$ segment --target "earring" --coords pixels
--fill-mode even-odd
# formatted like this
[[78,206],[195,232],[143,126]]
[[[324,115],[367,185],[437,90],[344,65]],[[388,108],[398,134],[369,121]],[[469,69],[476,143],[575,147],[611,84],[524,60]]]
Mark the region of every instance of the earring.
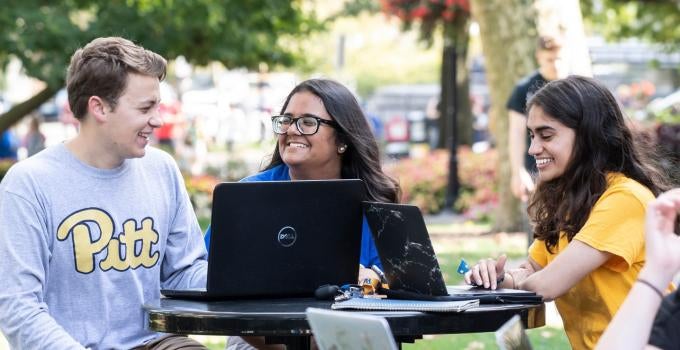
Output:
[[343,145],[338,148],[338,153],[342,154],[343,153],[345,152],[347,147],[346,145]]

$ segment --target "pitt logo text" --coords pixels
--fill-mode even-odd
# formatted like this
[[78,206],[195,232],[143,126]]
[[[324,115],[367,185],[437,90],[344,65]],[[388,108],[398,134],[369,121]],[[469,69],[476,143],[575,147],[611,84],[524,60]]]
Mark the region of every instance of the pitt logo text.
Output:
[[[60,224],[57,231],[58,240],[63,241],[72,238],[76,271],[83,273],[89,273],[94,270],[95,260],[95,255],[106,250],[106,257],[100,261],[99,266],[103,272],[112,269],[121,271],[142,266],[149,268],[155,265],[159,258],[159,252],[151,253],[152,245],[158,242],[159,235],[153,226],[153,219],[147,218],[141,220],[141,229],[137,224],[136,220],[130,219],[123,223],[123,231],[117,238],[113,238],[114,230],[114,221],[105,211],[95,208],[88,208],[73,213]],[[98,239],[93,240],[94,236],[90,225],[96,226],[100,233]]]

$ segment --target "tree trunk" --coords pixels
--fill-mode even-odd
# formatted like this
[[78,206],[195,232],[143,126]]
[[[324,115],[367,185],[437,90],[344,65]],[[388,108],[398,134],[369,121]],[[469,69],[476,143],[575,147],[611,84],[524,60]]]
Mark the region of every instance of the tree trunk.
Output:
[[30,113],[52,97],[57,93],[58,89],[49,85],[42,90],[42,91],[23,102],[14,106],[5,113],[0,115],[0,133],[1,133],[8,129],[21,120],[22,118]]
[[485,59],[486,79],[489,87],[491,104],[490,115],[491,131],[496,143],[500,160],[497,166],[499,205],[496,215],[495,230],[509,231],[519,229],[521,223],[520,202],[511,194],[510,183],[511,176],[508,148],[508,112],[505,106],[514,86],[518,80],[536,68],[534,57],[536,34],[535,18],[532,0],[471,0],[471,7],[473,16],[479,24],[483,51]]
[[440,146],[444,145],[450,152],[448,172],[448,181],[444,207],[445,210],[452,210],[458,197],[459,189],[457,150],[459,144],[466,143],[471,144],[472,126],[469,99],[469,76],[466,65],[467,51],[469,39],[469,17],[459,16],[444,26],[444,51],[442,56],[441,73],[440,116]]
[[458,147],[457,114],[458,104],[456,100],[459,94],[457,92],[457,66],[458,56],[455,45],[446,45],[443,52],[442,63],[441,102],[442,113],[440,119],[445,119],[447,127],[446,132],[447,137],[446,144],[449,151],[449,159],[447,188],[445,197],[444,210],[448,211],[452,210],[457,199],[460,186],[458,176],[457,145]]

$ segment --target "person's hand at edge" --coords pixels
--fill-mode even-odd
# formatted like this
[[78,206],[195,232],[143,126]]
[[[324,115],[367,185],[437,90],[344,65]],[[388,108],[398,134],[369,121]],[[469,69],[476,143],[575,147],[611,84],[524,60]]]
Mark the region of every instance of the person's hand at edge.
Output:
[[662,290],[666,289],[667,284],[680,269],[680,238],[675,231],[675,223],[680,211],[680,188],[668,191],[662,194],[655,200],[648,204],[645,227],[646,251],[646,261],[644,271],[641,271],[641,276],[648,279]]

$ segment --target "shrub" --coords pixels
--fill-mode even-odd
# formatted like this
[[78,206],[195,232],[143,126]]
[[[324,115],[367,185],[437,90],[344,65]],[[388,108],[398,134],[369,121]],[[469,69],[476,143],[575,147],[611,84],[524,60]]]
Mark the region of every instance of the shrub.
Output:
[[220,181],[215,176],[205,175],[192,176],[184,174],[184,180],[186,188],[195,211],[199,217],[204,216],[210,216],[210,212],[213,192],[214,188]]
[[444,205],[446,190],[448,169],[449,153],[441,150],[437,150],[423,157],[415,158],[404,158],[385,166],[385,171],[398,180],[402,191],[402,201],[411,204],[418,206],[423,213],[435,213],[441,211]]
[[457,210],[461,212],[468,218],[478,220],[491,220],[491,214],[497,206],[498,202],[497,177],[497,173],[498,155],[496,149],[490,149],[483,153],[474,153],[467,147],[460,147],[458,153],[458,174],[461,186],[458,199],[455,205]]
[[[419,207],[424,214],[436,213],[444,209],[446,191],[448,182],[449,151],[437,150],[421,158],[408,158],[399,160],[385,166],[386,172],[398,180],[402,189],[402,201]],[[480,153],[473,153],[469,147],[459,147],[458,154],[458,173],[460,185],[460,192],[454,208],[468,218],[476,220],[488,220],[498,201],[496,182],[496,177],[497,152],[493,149]]]

